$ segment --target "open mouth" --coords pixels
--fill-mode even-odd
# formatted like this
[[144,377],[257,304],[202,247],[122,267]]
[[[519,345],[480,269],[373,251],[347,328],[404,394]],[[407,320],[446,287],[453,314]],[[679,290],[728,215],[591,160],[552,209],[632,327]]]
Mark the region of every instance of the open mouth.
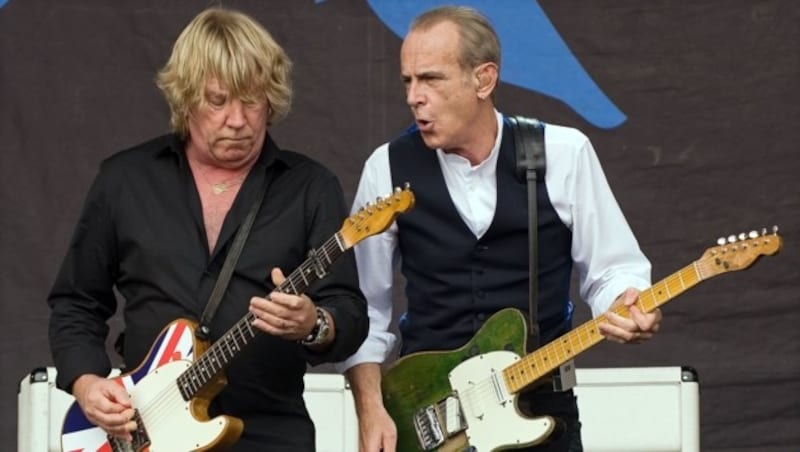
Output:
[[433,126],[433,122],[431,121],[426,120],[422,119],[417,119],[416,122],[419,129],[419,130],[424,131],[429,131],[431,130]]

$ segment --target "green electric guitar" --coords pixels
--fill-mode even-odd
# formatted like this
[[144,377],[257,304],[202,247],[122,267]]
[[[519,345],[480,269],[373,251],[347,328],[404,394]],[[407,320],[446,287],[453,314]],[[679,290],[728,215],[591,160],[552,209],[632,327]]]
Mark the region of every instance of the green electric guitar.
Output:
[[[519,310],[509,308],[498,312],[488,319],[472,340],[459,349],[448,351],[415,353],[399,359],[384,376],[382,386],[385,406],[396,424],[398,436],[397,450],[401,452],[420,451],[457,451],[466,450],[482,452],[533,446],[544,442],[554,430],[555,420],[548,416],[528,418],[521,415],[516,405],[518,394],[550,374],[553,370],[603,339],[597,326],[605,321],[602,316],[589,321],[524,357],[527,333],[526,320]],[[637,306],[642,312],[650,312],[702,281],[720,274],[747,268],[761,256],[776,254],[783,242],[774,227],[772,234],[753,232],[720,240],[719,245],[708,249],[699,259],[641,292]],[[627,307],[621,306],[614,309],[617,314],[629,316]]]

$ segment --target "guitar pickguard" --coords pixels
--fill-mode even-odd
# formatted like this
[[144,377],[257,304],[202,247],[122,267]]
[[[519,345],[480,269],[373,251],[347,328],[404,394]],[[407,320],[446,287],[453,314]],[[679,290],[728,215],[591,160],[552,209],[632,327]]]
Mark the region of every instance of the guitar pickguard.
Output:
[[455,367],[449,376],[452,387],[459,397],[467,427],[466,433],[468,443],[478,451],[491,451],[501,447],[516,447],[531,446],[541,443],[551,434],[555,427],[555,421],[549,416],[530,418],[525,417],[519,412],[516,404],[517,396],[510,394],[499,372],[520,358],[517,354],[507,351],[495,351],[476,356]]
[[[154,342],[144,361],[134,370],[111,379],[126,388],[129,392],[143,379],[150,373],[167,364],[177,360],[186,362],[191,361],[202,351],[203,345],[198,343],[194,336],[195,324],[189,320],[179,319],[165,327]],[[81,450],[101,450],[110,451],[125,450],[124,446],[116,442],[109,442],[106,433],[100,428],[92,424],[86,417],[76,401],[69,408],[65,417],[61,436],[62,450],[66,451]]]

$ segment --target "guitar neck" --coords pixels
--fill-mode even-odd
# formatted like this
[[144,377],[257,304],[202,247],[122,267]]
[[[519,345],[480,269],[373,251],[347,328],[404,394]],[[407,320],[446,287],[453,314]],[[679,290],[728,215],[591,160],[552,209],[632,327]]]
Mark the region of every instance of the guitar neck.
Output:
[[[193,397],[220,372],[249,344],[259,331],[252,326],[255,317],[249,312],[207,349],[177,380],[183,397],[187,400]],[[338,231],[320,247],[311,251],[308,258],[274,290],[279,292],[297,295],[303,294],[310,285],[325,276],[330,265],[348,249]]]
[[[568,333],[543,346],[534,352],[525,356],[503,370],[503,376],[511,393],[516,393],[549,374],[558,367],[604,339],[603,335],[599,333],[599,325],[606,321],[602,315],[577,327]],[[714,274],[707,266],[711,265],[705,260],[698,260],[658,282],[640,293],[636,306],[643,312],[650,312]],[[616,306],[613,310],[616,314],[626,317],[630,315],[627,306]]]

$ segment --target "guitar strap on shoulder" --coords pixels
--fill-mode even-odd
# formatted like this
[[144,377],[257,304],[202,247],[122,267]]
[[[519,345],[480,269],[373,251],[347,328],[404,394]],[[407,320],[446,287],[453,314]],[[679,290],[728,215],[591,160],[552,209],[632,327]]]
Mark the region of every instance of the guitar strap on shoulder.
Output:
[[264,182],[260,188],[255,200],[249,211],[247,216],[238,231],[235,237],[219,275],[201,317],[199,326],[195,332],[195,336],[202,340],[208,340],[211,322],[221,301],[226,290],[235,267],[256,217],[259,211],[272,180],[272,174],[273,170],[271,166],[267,171]]
[[[538,180],[544,180],[546,172],[546,160],[544,138],[544,124],[538,120],[519,116],[513,116],[508,118],[513,130],[516,153],[516,176],[520,182],[527,182],[528,191],[529,235],[529,327],[528,347],[530,351],[539,347],[540,333],[538,322],[538,229],[536,184]],[[553,391],[567,391],[576,385],[574,361],[569,359],[551,374]]]
[[536,184],[539,179],[544,180],[546,169],[544,137],[544,127],[542,123],[535,119],[518,116],[512,116],[508,118],[512,128],[516,152],[516,177],[521,182],[527,182],[528,194],[529,266],[529,329],[528,346],[532,349],[538,348],[539,344],[538,305],[538,232]]

